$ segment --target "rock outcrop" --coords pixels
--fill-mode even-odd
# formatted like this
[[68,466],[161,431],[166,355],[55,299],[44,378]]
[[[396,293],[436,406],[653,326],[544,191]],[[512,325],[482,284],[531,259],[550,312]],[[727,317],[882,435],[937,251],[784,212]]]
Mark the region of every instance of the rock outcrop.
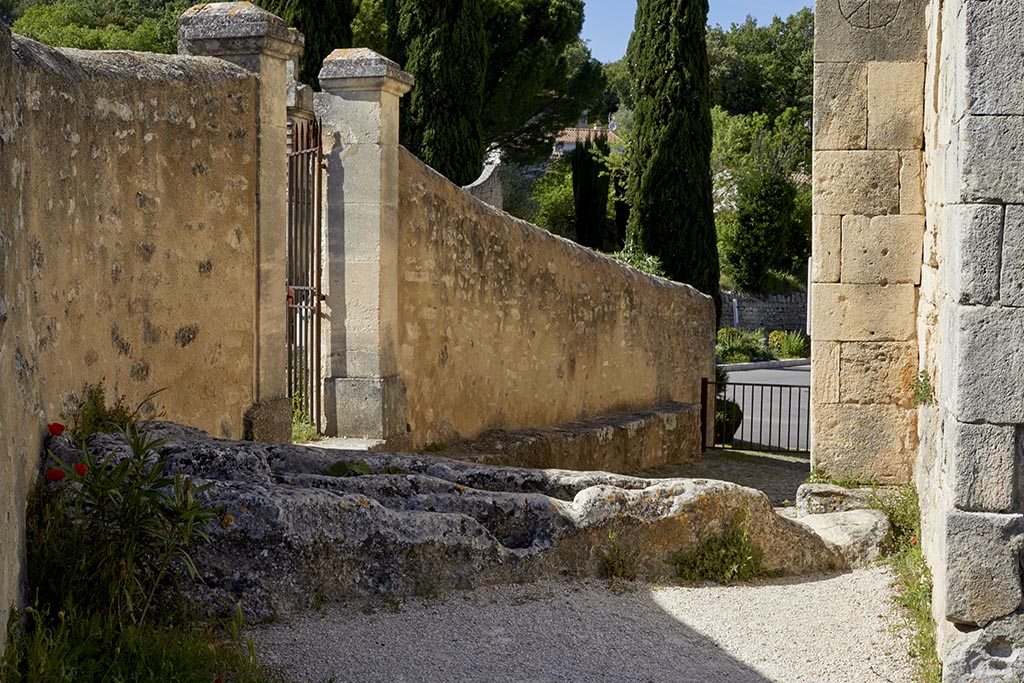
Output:
[[[759,491],[720,481],[671,479],[651,480],[605,473],[494,467],[426,455],[349,452],[312,447],[217,440],[199,431],[158,422],[152,429],[167,442],[159,448],[171,471],[216,483],[207,493],[210,503],[223,508],[219,521],[210,525],[211,545],[196,548],[193,554],[204,580],[195,597],[209,609],[228,608],[240,601],[248,617],[261,618],[339,598],[423,595],[490,584],[531,581],[545,577],[597,577],[608,554],[628,558],[639,577],[654,579],[669,578],[668,554],[717,534],[739,513],[746,518],[750,540],[762,549],[767,570],[787,574],[812,574],[846,568],[844,560],[806,527],[775,514],[766,496]],[[345,477],[326,476],[323,472],[339,461],[365,464],[371,473]],[[92,449],[126,449],[119,437],[98,434],[90,444]],[[54,450],[65,459],[75,459],[69,443],[57,439]]]

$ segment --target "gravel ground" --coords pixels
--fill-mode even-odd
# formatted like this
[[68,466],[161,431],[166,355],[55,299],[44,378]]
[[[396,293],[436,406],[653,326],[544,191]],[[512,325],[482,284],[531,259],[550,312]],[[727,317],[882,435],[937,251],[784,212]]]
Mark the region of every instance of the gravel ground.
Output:
[[561,683],[762,683],[904,683],[912,680],[906,640],[896,627],[888,573],[881,568],[799,582],[773,579],[756,585],[683,587],[624,583],[616,589],[598,581],[493,587],[433,600],[412,600],[374,610],[336,604],[317,613],[253,629],[252,635],[267,663],[284,671],[294,681],[350,683],[456,682]]

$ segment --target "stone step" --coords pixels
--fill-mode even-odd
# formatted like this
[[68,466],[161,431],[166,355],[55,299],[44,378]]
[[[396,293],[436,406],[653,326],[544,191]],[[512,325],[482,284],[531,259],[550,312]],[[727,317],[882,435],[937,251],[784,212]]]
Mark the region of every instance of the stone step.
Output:
[[684,403],[664,403],[647,409],[601,415],[544,428],[523,430],[491,430],[470,441],[458,443],[442,448],[428,450],[447,457],[495,466],[629,473],[660,466],[698,460],[700,456],[700,405]]

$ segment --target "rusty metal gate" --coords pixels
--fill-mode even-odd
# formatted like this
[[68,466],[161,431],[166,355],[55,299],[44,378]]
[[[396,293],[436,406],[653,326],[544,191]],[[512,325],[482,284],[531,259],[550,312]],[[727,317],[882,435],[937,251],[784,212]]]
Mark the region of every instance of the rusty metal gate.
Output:
[[290,140],[288,186],[287,269],[288,343],[288,385],[293,407],[293,418],[311,425],[320,433],[322,405],[321,358],[321,233],[322,158],[321,127],[318,120],[291,119],[290,124]]

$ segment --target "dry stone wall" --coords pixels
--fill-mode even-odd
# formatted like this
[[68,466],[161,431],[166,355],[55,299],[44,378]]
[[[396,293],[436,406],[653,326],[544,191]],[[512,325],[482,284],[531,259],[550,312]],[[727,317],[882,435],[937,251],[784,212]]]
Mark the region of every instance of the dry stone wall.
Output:
[[721,294],[723,305],[722,324],[749,331],[759,330],[805,331],[807,326],[807,293],[794,291],[770,295],[759,295],[723,290]]
[[813,181],[814,193],[812,293],[812,463],[833,474],[892,483],[910,481],[918,440],[911,388],[918,366],[916,317],[925,223],[922,178],[923,121],[926,44],[926,3],[914,0],[818,0],[816,13]]

